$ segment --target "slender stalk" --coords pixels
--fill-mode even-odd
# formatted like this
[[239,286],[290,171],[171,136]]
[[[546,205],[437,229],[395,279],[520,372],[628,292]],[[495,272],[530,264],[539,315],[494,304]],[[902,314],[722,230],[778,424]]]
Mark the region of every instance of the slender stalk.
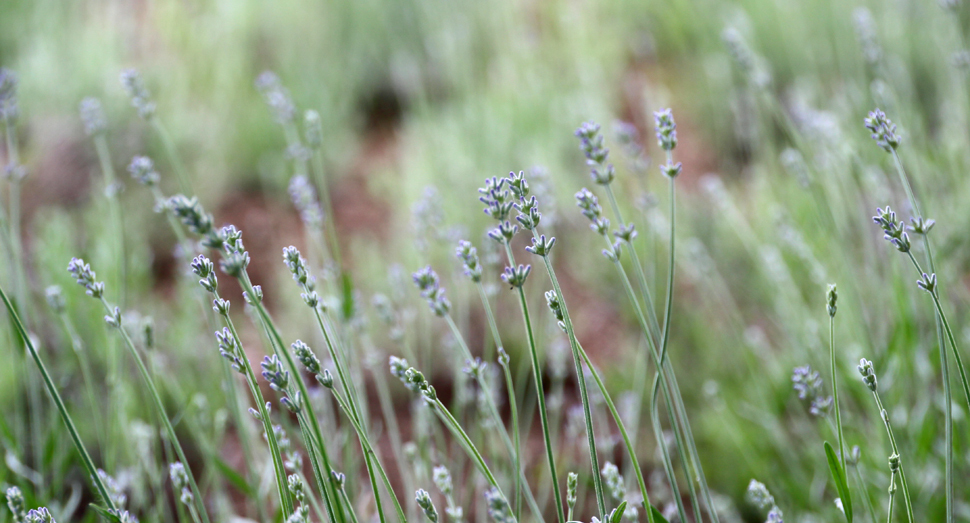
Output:
[[[930,293],[933,299],[937,315],[942,327],[942,331],[946,336],[949,342],[961,379],[961,383],[969,407],[970,405],[970,386],[960,352],[950,325],[942,306],[939,296],[939,283],[937,283],[937,287]],[[924,274],[922,268],[911,252],[907,252],[913,265],[920,277]],[[941,340],[940,347],[944,346],[943,340]],[[948,374],[943,379],[948,380]]]
[[895,481],[896,473],[892,471],[890,481],[888,506],[887,513],[887,523],[892,523],[893,519],[893,515],[895,494],[896,489],[895,485]]
[[329,184],[327,183],[321,151],[317,150],[312,153],[311,162],[320,194],[320,198],[325,214],[325,223],[326,233],[329,244],[330,255],[335,263],[335,267],[339,274],[341,270],[340,265],[341,258],[339,244],[339,240],[337,235],[333,209],[333,203],[330,196]]
[[[654,523],[654,519],[649,498],[642,471],[633,445],[621,417],[614,404],[609,394],[603,393],[608,408],[618,428],[631,459],[643,500],[644,508],[647,514],[647,518],[650,523]],[[589,369],[598,387],[601,391],[605,391],[606,387],[600,376],[585,350],[581,348],[580,352],[586,365]]]
[[90,364],[82,341],[69,317],[65,311],[61,310],[57,314],[61,322],[63,328],[71,343],[72,348],[78,359],[85,390],[98,436],[99,448],[103,454],[106,445],[107,438],[101,418],[101,414],[94,388],[94,383]]
[[853,466],[856,474],[856,479],[858,483],[859,489],[862,494],[862,498],[866,506],[867,512],[869,513],[870,519],[873,523],[877,523],[877,519],[873,505],[864,479],[857,463],[857,464]]
[[[719,521],[694,438],[683,400],[672,365],[666,355],[666,344],[661,338],[666,334],[669,323],[666,317],[663,331],[659,328],[656,312],[644,272],[635,247],[629,242],[628,248],[647,307],[647,317],[653,330],[649,330],[643,325],[644,334],[648,337],[652,335],[660,337],[661,353],[659,371],[670,384],[676,416],[671,413],[671,421],[676,424],[683,433],[688,453],[690,458],[695,479],[699,484],[710,514],[715,523]],[[674,179],[670,178],[671,224],[668,275],[667,311],[670,311],[675,263],[675,241],[676,223]],[[624,223],[615,195],[610,184],[606,184],[605,189],[616,219],[620,224]],[[667,151],[667,162],[673,164],[672,151]],[[654,378],[654,393],[656,393],[657,377]]]
[[[631,243],[628,247],[632,262],[636,271],[637,280],[643,296],[643,300],[647,308],[647,317],[651,322],[651,331],[644,334],[656,336],[659,339],[661,331],[657,320],[658,316],[655,309],[652,296],[643,267],[636,249]],[[625,224],[611,184],[605,184],[604,187],[609,201],[615,217],[619,225]]]
[[[20,195],[21,181],[19,176],[13,175],[10,180],[9,201],[8,209],[9,213],[9,221],[5,224],[10,228],[6,231],[6,237],[12,260],[12,282],[18,305],[23,311],[27,312],[27,293],[21,231]],[[14,124],[9,117],[5,117],[4,121],[6,133],[6,144],[8,165],[19,166],[19,152]]]
[[842,470],[847,471],[843,429],[840,411],[837,382],[838,382],[836,371],[834,337],[834,314],[830,314],[829,329],[829,334],[831,377],[833,389],[834,407],[839,443],[839,448]]
[[[946,440],[946,516],[947,523],[953,523],[953,495],[954,489],[952,472],[953,468],[954,451],[952,437],[952,401],[949,378],[949,372],[944,341],[941,327],[945,327],[949,338],[954,357],[959,369],[967,401],[970,407],[970,388],[959,351],[945,318],[938,296],[939,282],[932,292],[936,306],[936,326],[938,342],[940,346],[942,376],[944,385]],[[895,147],[891,147],[891,151],[896,169],[908,198],[918,219],[923,223],[923,216],[908,176],[897,152]],[[931,247],[929,242],[928,231],[924,231],[921,235],[926,253],[929,269],[935,276],[936,270]],[[922,272],[911,252],[907,252],[922,277]]]
[[[243,363],[242,371],[257,406],[260,420],[267,438],[274,467],[278,493],[280,498],[281,506],[284,515],[292,513],[293,509],[287,482],[287,477],[278,441],[272,427],[269,409],[260,389],[256,376],[248,359],[245,354],[242,342],[233,321],[226,313],[223,317],[225,322],[236,342],[242,355],[240,359]],[[217,300],[221,298],[216,290],[213,294]]]
[[376,465],[377,473],[379,473],[386,489],[391,494],[400,522],[407,523],[407,518],[402,507],[394,494],[390,481],[379,461],[367,435],[362,426],[355,417],[351,414],[348,403],[335,388],[329,388],[337,402],[339,408],[344,412],[357,434],[360,445],[365,455],[365,459],[368,463],[368,474],[371,479],[371,484],[374,489],[375,503],[379,512],[383,519],[383,510],[379,501],[379,494],[373,469],[370,463],[371,456]]
[[351,523],[358,523],[358,518],[354,509],[352,502],[348,496],[346,490],[343,488],[339,488],[339,493],[343,502],[348,508]]
[[[179,460],[185,465],[190,487],[193,493],[195,502],[204,523],[208,523],[209,519],[202,495],[196,482],[194,475],[189,468],[188,461],[176,434],[174,427],[170,421],[161,397],[147,368],[132,340],[126,330],[121,324],[117,328],[122,337],[124,344],[135,361],[141,375],[147,387],[162,424]],[[108,315],[112,315],[114,311],[102,295],[100,301]]]
[[[321,469],[317,454],[317,449],[311,434],[308,429],[308,421],[305,414],[301,411],[298,416],[301,433],[315,479],[318,488],[323,495],[328,518],[332,523],[336,523],[337,519],[336,514],[338,509],[335,504],[340,503],[336,500],[332,500],[330,496],[331,490],[328,486],[328,478],[329,470],[325,471]],[[305,405],[304,409],[313,408],[309,405]],[[296,378],[301,379],[298,375]]]
[[[551,432],[546,405],[541,369],[527,301],[523,289],[518,287],[519,301],[529,345],[532,368],[541,426],[548,465],[552,484],[558,523],[565,523],[562,495],[558,487],[558,475],[556,469],[555,458],[550,436]],[[504,245],[510,266],[515,266],[515,262],[509,241],[505,241]],[[593,474],[594,481],[598,482],[599,475],[598,470],[594,464]],[[590,447],[593,453],[595,462],[595,447]],[[601,485],[598,491],[602,498],[602,490]]]
[[0,286],[0,297],[5,305],[17,332],[28,350],[42,376],[45,385],[61,417],[67,428],[73,443],[80,456],[88,475],[91,479],[102,501],[110,511],[117,513],[119,509],[113,502],[104,483],[98,474],[98,470],[89,454],[59,393],[39,354],[14,307],[7,295]]
[[[690,470],[684,454],[685,444],[678,427],[675,411],[672,405],[671,396],[668,382],[663,377],[668,374],[657,372],[654,376],[654,381],[651,396],[655,400],[651,402],[651,418],[658,445],[661,451],[665,472],[674,492],[679,492],[677,485],[676,474],[670,458],[659,417],[657,396],[658,392],[662,392],[671,422],[674,426],[674,433],[678,455],[689,481],[688,487],[691,491],[694,485],[690,481]],[[626,272],[619,260],[614,260],[614,264],[623,283],[625,291],[633,306],[639,323],[647,338],[650,353],[658,370],[663,368],[656,344],[649,333],[645,316]],[[680,518],[686,522],[686,514],[678,495],[676,499]],[[628,445],[628,453],[633,460],[634,456],[632,441]],[[601,391],[605,397],[610,395],[605,387],[601,387]],[[608,248],[612,248],[608,236],[604,235]],[[646,492],[645,485],[641,485],[642,494]],[[648,510],[648,517],[652,518],[653,514]],[[616,418],[618,424],[622,423],[622,419]],[[648,496],[644,495],[644,499],[649,500]],[[633,466],[639,467],[637,463]]]
[[901,485],[903,490],[904,500],[908,521],[912,523],[916,522],[912,505],[912,502],[902,460],[892,427],[889,421],[889,416],[882,403],[878,390],[872,392],[874,397],[888,435],[893,453],[899,458],[899,467],[898,471]]
[[[286,350],[283,339],[268,312],[260,301],[255,301],[254,307],[263,325],[275,353],[285,361],[289,371],[298,379],[294,380],[302,397],[308,402],[310,397],[299,368],[294,361],[290,351]],[[331,467],[329,457],[315,412],[309,404],[304,410],[307,414],[306,421],[309,426],[309,433],[323,463],[324,468],[329,471]],[[239,280],[244,290],[248,296],[257,296],[247,272],[244,269]],[[328,491],[324,497],[336,500],[336,492],[332,490],[332,482],[325,482],[324,486]],[[342,513],[338,510],[334,516],[342,520]]]
[[[674,176],[669,176],[670,231],[667,287],[663,330],[661,338],[660,353],[660,362],[655,378],[654,390],[656,391],[656,382],[664,368],[670,335],[670,324],[672,316],[675,268],[676,228],[676,185]],[[681,406],[682,422],[689,436],[690,449],[694,457],[695,475],[701,485],[712,520],[717,523],[718,518],[696,450],[685,409]],[[692,504],[696,513],[700,518],[700,512],[693,481],[692,479],[688,484]],[[673,158],[672,151],[668,148],[666,155],[668,165],[673,165]],[[670,367],[670,380],[676,382],[673,377],[672,367]]]
[[[514,388],[513,380],[507,356],[503,357],[504,350],[500,348],[500,357],[499,361],[504,373],[507,390],[514,443],[514,467],[516,471],[514,486],[515,493],[514,508],[514,512],[516,519],[520,519],[522,490],[524,481],[521,477],[523,473],[521,463],[521,448],[519,427],[516,398]],[[526,489],[531,494],[531,490]]]
[[[477,373],[476,381],[483,392],[489,412],[500,434],[515,469],[514,480],[517,486],[520,481],[525,484],[524,474],[517,465],[518,461],[517,445],[513,444],[506,431],[504,423],[495,404],[492,392],[483,374]],[[465,340],[450,314],[445,314],[445,319],[458,343],[464,358],[471,362],[473,358]],[[542,519],[542,512],[528,488],[526,491],[527,501],[537,518]],[[514,395],[511,400],[514,404]]]
[[[435,398],[433,406],[435,408],[435,412],[444,423],[459,440],[463,446],[491,486],[495,487],[501,492],[503,491],[489,468],[484,458],[472,441],[465,432],[459,423],[441,401]],[[508,497],[502,492],[503,497]]]
[[[607,512],[598,458],[595,444],[595,440],[586,382],[582,367],[582,359],[581,352],[561,289],[549,256],[541,256],[554,291],[560,302],[563,318],[563,322],[570,342],[584,413],[589,451],[593,476],[594,488],[596,495],[597,504],[600,514],[606,516]],[[532,229],[533,236],[538,240],[538,230]],[[558,488],[553,490],[557,493],[557,499],[561,496]],[[524,294],[520,291],[524,305]],[[561,512],[561,499],[558,503]]]
[[126,303],[127,277],[128,268],[127,267],[124,225],[118,195],[117,181],[107,142],[102,133],[94,137],[94,141],[103,174],[110,215],[115,243],[116,269],[115,275],[120,307],[124,308]]
[[151,117],[151,123],[158,134],[162,142],[171,163],[175,171],[181,192],[185,194],[192,194],[193,192],[190,179],[182,162],[178,154],[174,143],[166,129],[157,116]]

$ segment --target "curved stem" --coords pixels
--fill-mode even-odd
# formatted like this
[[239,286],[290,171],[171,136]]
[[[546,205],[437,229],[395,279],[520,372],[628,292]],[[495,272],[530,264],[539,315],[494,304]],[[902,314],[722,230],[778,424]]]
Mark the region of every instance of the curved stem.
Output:
[[[558,523],[565,523],[562,495],[558,486],[558,476],[556,468],[554,452],[551,439],[551,431],[546,404],[541,368],[526,297],[523,289],[519,286],[518,291],[519,301],[529,345],[534,381],[547,461],[549,469]],[[505,241],[504,245],[510,266],[515,267],[515,259],[509,241]],[[595,467],[593,473],[594,480],[598,484],[599,473]],[[601,488],[597,491],[602,494]],[[595,448],[593,451],[595,460]]]
[[16,329],[42,376],[45,385],[61,417],[67,428],[75,448],[81,456],[81,460],[99,495],[109,510],[117,513],[118,507],[114,505],[106,487],[97,472],[98,470],[88,452],[59,393],[42,360],[13,305],[4,291],[0,286],[0,298],[4,303]]
[[[520,481],[525,484],[524,474],[517,465],[518,461],[517,445],[513,445],[505,429],[504,423],[494,402],[492,391],[483,374],[479,373],[476,377],[476,382],[481,389],[485,398],[489,413],[493,420],[516,470],[514,477],[515,484],[519,487]],[[472,362],[473,358],[465,340],[450,314],[446,314],[444,317],[461,350],[463,357]],[[541,520],[542,512],[531,492],[527,490],[527,500],[536,517]],[[510,396],[512,402],[514,403],[514,396]]]
[[873,395],[887,431],[893,453],[899,457],[899,472],[900,480],[903,491],[904,499],[908,520],[911,523],[916,522],[904,469],[902,457],[899,451],[892,427],[889,421],[889,417],[888,413],[883,406],[879,393],[873,390]]
[[833,387],[834,406],[839,443],[839,449],[843,474],[847,471],[846,462],[846,455],[845,451],[843,430],[840,411],[837,382],[838,381],[836,372],[834,338],[834,315],[830,315],[829,328],[830,361],[831,367],[831,376]]
[[[559,300],[563,316],[563,322],[570,342],[584,414],[591,465],[593,473],[593,479],[598,509],[605,518],[607,513],[598,458],[595,443],[595,438],[585,376],[583,372],[579,345],[560,285],[551,262],[548,256],[541,256],[554,291]],[[533,236],[538,240],[538,230],[532,229]],[[554,491],[557,497],[561,497],[558,487]],[[520,289],[520,293],[524,304],[524,294]],[[558,504],[561,511],[561,499]]]
[[[517,519],[519,519],[521,510],[521,501],[524,479],[521,464],[521,451],[520,434],[517,409],[517,405],[512,376],[508,363],[504,359],[500,359],[500,364],[503,369],[507,390],[514,443],[514,461],[513,465],[516,471],[515,475],[514,490],[515,499],[514,502],[514,513]],[[531,490],[525,489],[529,493],[531,498]]]
[[166,129],[159,120],[157,116],[151,117],[151,123],[159,135],[171,163],[175,171],[181,192],[188,194],[192,194],[192,188],[189,177],[176,150],[175,145]]
[[[125,345],[135,362],[152,398],[156,410],[168,437],[180,461],[185,465],[190,487],[195,497],[194,501],[202,518],[205,523],[209,521],[203,498],[193,474],[189,469],[189,462],[186,457],[173,426],[169,418],[160,395],[149,372],[129,335],[122,325],[118,325],[117,329],[121,335]],[[103,296],[99,298],[107,314],[113,314],[113,310]]]

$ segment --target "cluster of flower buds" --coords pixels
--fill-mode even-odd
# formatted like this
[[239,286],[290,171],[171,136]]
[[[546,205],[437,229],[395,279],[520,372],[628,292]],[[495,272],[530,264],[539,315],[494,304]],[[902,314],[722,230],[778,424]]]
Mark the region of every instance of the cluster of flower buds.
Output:
[[415,284],[419,289],[422,295],[427,301],[429,306],[434,313],[439,316],[446,316],[450,310],[450,303],[446,297],[444,288],[440,286],[438,274],[429,266],[425,267],[413,273],[412,278]]
[[793,387],[797,394],[799,399],[810,403],[809,411],[813,416],[821,417],[826,416],[833,404],[832,397],[824,394],[824,386],[823,381],[818,371],[812,369],[809,365],[794,368],[792,376]]
[[861,375],[863,381],[869,390],[876,393],[877,387],[877,378],[873,368],[873,363],[865,358],[862,358],[857,368]]
[[17,100],[16,93],[18,81],[16,74],[11,70],[4,68],[0,68],[0,119],[11,121],[16,119],[18,112]]
[[477,283],[481,282],[482,274],[482,266],[476,248],[469,242],[464,240],[460,240],[456,249],[456,256],[463,262],[464,270],[464,274],[470,278],[473,282]]
[[89,136],[95,136],[104,132],[106,128],[107,124],[106,118],[100,100],[92,97],[87,97],[80,102],[79,107],[80,118],[84,127],[85,133]]
[[497,488],[493,487],[484,493],[488,516],[496,523],[515,523],[516,520],[512,512],[509,504],[507,500]]
[[229,361],[233,369],[241,374],[245,374],[245,368],[244,355],[235,337],[229,329],[225,327],[220,331],[216,331],[215,334],[219,347],[220,355]]
[[319,360],[311,348],[305,343],[299,339],[291,344],[291,349],[296,357],[306,369],[306,370],[315,376],[321,372],[321,366]]
[[122,84],[125,90],[131,99],[131,104],[142,118],[148,120],[154,116],[156,110],[156,106],[138,71],[134,69],[127,69],[121,73],[120,78]]
[[255,86],[263,97],[272,114],[274,119],[280,124],[286,124],[293,121],[296,111],[295,106],[287,90],[283,87],[282,83],[277,75],[270,71],[265,71],[256,78]]
[[304,224],[310,227],[318,227],[324,222],[324,212],[315,189],[306,176],[298,175],[291,178],[288,188],[289,195]]
[[430,495],[425,489],[418,489],[415,494],[415,498],[416,502],[431,523],[438,523],[438,514]]
[[873,221],[879,225],[884,232],[884,238],[895,246],[899,251],[905,253],[910,251],[911,243],[904,224],[897,218],[896,214],[888,205],[884,210],[878,207],[876,216],[873,216]]
[[837,288],[835,284],[829,284],[826,295],[827,306],[827,310],[830,316],[831,317],[835,317],[837,310]]
[[150,187],[154,186],[158,183],[160,178],[154,167],[152,160],[146,156],[135,156],[130,163],[128,167],[128,171],[132,177],[140,184]]
[[314,277],[309,273],[308,264],[306,260],[295,246],[290,246],[283,249],[283,259],[293,278],[302,290],[301,297],[309,308],[315,309],[320,305],[321,301],[316,289],[316,282]]
[[877,108],[870,112],[864,120],[865,127],[872,133],[871,136],[876,143],[887,152],[892,152],[900,145],[900,138],[896,133],[896,126],[891,122],[883,111]]
[[78,284],[85,288],[86,294],[96,299],[102,298],[105,289],[104,283],[96,280],[96,274],[84,260],[79,258],[72,258],[69,263],[67,269],[69,273],[73,276]]
[[580,148],[584,155],[588,164],[591,168],[590,174],[595,183],[602,185],[609,185],[615,179],[615,170],[612,164],[608,163],[609,149],[604,147],[604,138],[600,131],[600,125],[594,122],[585,122],[574,132],[580,141]]
[[506,267],[501,276],[502,280],[511,286],[511,288],[521,288],[524,284],[531,271],[531,265],[521,265],[521,264],[516,267]]
[[189,486],[189,479],[188,474],[184,466],[181,462],[175,462],[170,464],[169,471],[174,490],[180,493],[180,501],[186,505],[192,505],[194,498],[193,494]]

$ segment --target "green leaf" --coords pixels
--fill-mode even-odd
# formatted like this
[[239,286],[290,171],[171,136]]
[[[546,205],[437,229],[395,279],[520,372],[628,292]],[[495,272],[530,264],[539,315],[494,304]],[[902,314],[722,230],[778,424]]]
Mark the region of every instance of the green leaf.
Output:
[[120,517],[107,509],[101,506],[92,503],[88,506],[96,511],[102,518],[110,522],[115,523],[120,523]]
[[351,319],[356,309],[354,297],[354,289],[352,281],[348,273],[344,272],[342,275],[342,292],[343,296],[342,305],[342,314],[345,319]]
[[253,493],[248,482],[244,477],[244,476],[234,469],[219,457],[214,457],[214,463],[221,474],[236,488],[242,492],[247,496],[252,496]]
[[850,493],[846,479],[846,474],[837,455],[829,442],[825,441],[824,446],[830,470],[843,506],[845,516],[848,523],[852,523],[852,507]]
[[619,506],[615,508],[611,515],[611,519],[610,523],[620,523],[625,511],[627,505],[627,501],[622,501]]
[[661,513],[655,506],[651,505],[649,508],[653,516],[654,523],[670,523]]

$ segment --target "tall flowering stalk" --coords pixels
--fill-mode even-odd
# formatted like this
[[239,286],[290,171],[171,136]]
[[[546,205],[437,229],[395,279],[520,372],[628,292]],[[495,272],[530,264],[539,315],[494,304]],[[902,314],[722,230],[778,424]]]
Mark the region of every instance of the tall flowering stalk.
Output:
[[115,504],[107,486],[83,442],[62,398],[41,357],[13,304],[0,286],[0,296],[7,310],[15,329],[22,340],[42,377],[45,386],[58,411],[61,418],[67,428],[73,444],[81,458],[83,465],[97,492],[101,502],[105,504],[110,514],[121,515],[120,507]]
[[[404,510],[392,488],[385,470],[372,446],[367,429],[367,421],[362,411],[356,389],[342,356],[347,353],[340,345],[340,338],[336,332],[316,289],[316,281],[310,272],[306,260],[294,246],[282,249],[284,262],[302,292],[301,297],[306,305],[313,311],[315,319],[327,345],[328,350],[336,370],[340,384],[344,391],[343,397],[335,388],[332,375],[325,380],[316,368],[317,379],[330,389],[352,424],[357,434],[362,449],[365,454],[365,462],[368,469],[379,514],[383,518],[383,510],[380,504],[380,496],[377,481],[381,480],[387,489],[399,518],[406,522]],[[271,325],[267,313],[263,312],[267,324]],[[319,437],[319,446],[323,447],[323,438]],[[293,361],[287,352],[286,357]],[[302,392],[306,397],[306,392],[304,388]],[[325,371],[328,376],[330,371]]]
[[[529,345],[531,363],[546,457],[552,483],[558,523],[565,523],[565,517],[562,496],[558,486],[558,478],[543,384],[541,367],[528,305],[522,285],[531,270],[531,266],[516,265],[514,255],[511,248],[511,240],[519,227],[509,221],[510,214],[515,203],[507,179],[494,177],[486,180],[485,187],[479,189],[480,201],[485,204],[484,212],[498,222],[498,226],[489,232],[489,237],[503,245],[509,264],[502,276],[503,280],[513,289],[517,289],[521,311]],[[591,443],[590,448],[595,460],[595,448]],[[585,397],[585,382],[582,388]]]
[[901,456],[887,410],[883,406],[878,390],[878,380],[872,362],[862,357],[857,368],[865,385],[872,393],[889,438],[892,452],[889,458],[889,463],[891,475],[889,493],[889,521],[892,521],[892,514],[894,503],[894,496],[896,491],[895,480],[898,475],[902,488],[907,516],[910,523],[915,523],[914,512]]
[[[877,145],[892,155],[896,169],[910,204],[915,214],[908,228],[897,220],[895,213],[887,207],[885,211],[878,209],[873,219],[883,230],[885,239],[909,258],[919,277],[916,284],[931,295],[935,309],[936,327],[944,389],[946,448],[946,519],[948,523],[953,522],[953,501],[954,493],[953,470],[954,452],[951,389],[946,347],[948,341],[958,370],[967,403],[970,408],[970,386],[960,351],[941,303],[933,254],[928,234],[936,222],[924,217],[897,150],[901,143],[901,138],[896,132],[896,127],[880,109],[874,109],[863,122]],[[929,273],[924,272],[923,268],[912,253],[907,229],[921,236],[926,256],[926,261]]]
[[[99,301],[106,312],[105,321],[108,326],[117,330],[136,365],[143,380],[150,393],[151,398],[164,428],[167,436],[175,451],[179,461],[183,463],[189,463],[168,415],[155,383],[135,345],[122,322],[120,307],[112,307],[104,296],[105,288],[104,283],[97,280],[95,272],[91,268],[83,259],[73,258],[67,268],[78,284],[84,288],[87,295]],[[190,488],[195,498],[196,508],[204,523],[208,523],[209,519],[202,495],[192,473],[188,472]]]
[[232,369],[243,376],[257,405],[257,410],[251,410],[252,414],[263,426],[274,468],[281,508],[284,514],[292,513],[292,502],[287,489],[287,479],[279,444],[270,419],[270,403],[265,400],[256,379],[256,375],[247,357],[237,330],[229,314],[231,303],[220,296],[218,289],[218,280],[213,262],[200,254],[191,263],[192,272],[200,278],[199,285],[213,296],[213,308],[223,319],[225,327],[215,333],[220,353],[230,364]]
[[[479,386],[484,397],[488,413],[500,435],[513,463],[516,497],[520,496],[518,491],[525,482],[519,462],[519,444],[512,441],[509,437],[502,419],[494,400],[494,394],[486,379],[486,363],[479,358],[474,358],[461,332],[450,313],[450,304],[445,296],[445,291],[439,284],[439,278],[436,272],[429,266],[414,273],[412,277],[414,282],[426,299],[432,312],[446,321],[458,345],[459,355],[466,361],[465,371]],[[461,242],[457,254],[465,261],[466,271],[474,281],[477,277],[477,284],[481,284],[481,268],[474,248],[467,242]],[[541,518],[542,514],[531,492],[526,488],[526,497],[536,517]],[[514,402],[514,391],[510,391],[510,397]],[[488,308],[487,299],[484,305]],[[518,510],[518,502],[514,507]],[[517,433],[514,438],[519,439]]]
[[140,73],[135,69],[125,69],[120,75],[120,81],[130,100],[131,106],[136,109],[139,116],[153,127],[161,140],[167,156],[175,171],[180,191],[189,194],[193,192],[189,176],[176,150],[176,146],[166,128],[157,115],[157,106]]

